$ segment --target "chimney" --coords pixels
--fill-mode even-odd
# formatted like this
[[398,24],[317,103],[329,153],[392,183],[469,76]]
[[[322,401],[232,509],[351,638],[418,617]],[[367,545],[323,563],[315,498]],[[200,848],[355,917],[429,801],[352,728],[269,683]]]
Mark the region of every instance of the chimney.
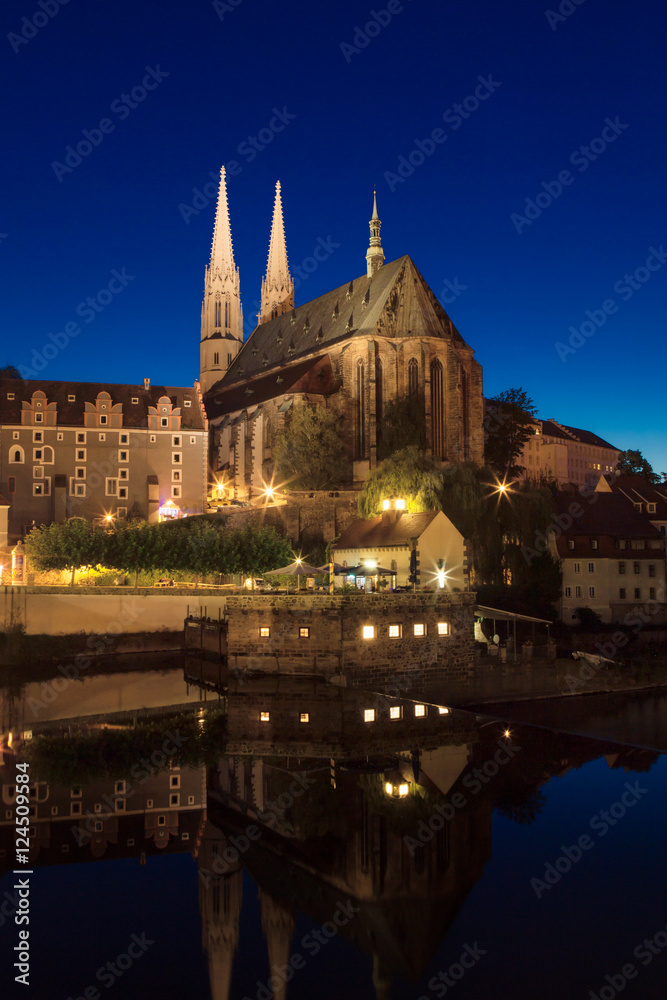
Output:
[[150,387],[150,378],[144,378],[143,383],[144,381],[144,390],[148,390]]

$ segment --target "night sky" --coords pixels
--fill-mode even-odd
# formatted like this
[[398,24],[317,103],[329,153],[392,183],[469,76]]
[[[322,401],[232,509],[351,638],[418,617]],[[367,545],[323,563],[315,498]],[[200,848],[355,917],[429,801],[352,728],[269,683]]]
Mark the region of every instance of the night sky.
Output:
[[[44,378],[188,385],[198,376],[200,307],[214,215],[211,178],[227,163],[231,220],[247,329],[251,329],[266,261],[275,181],[281,179],[292,273],[323,243],[329,256],[297,284],[298,304],[363,274],[374,183],[387,261],[409,252],[483,366],[486,396],[520,385],[534,398],[542,417],[593,430],[620,448],[639,447],[659,472],[667,468],[664,407],[664,320],[667,289],[667,216],[664,194],[665,127],[664,42],[667,13],[659,0],[633,5],[617,0],[564,0],[545,11],[547,0],[483,3],[473,0],[310,3],[225,0],[202,2],[7,0],[2,10],[4,153],[1,160],[2,363],[14,363]],[[103,292],[101,312],[86,310],[85,300],[107,289],[113,270],[126,276],[112,296]],[[56,358],[40,361],[51,333],[60,346]],[[82,331],[68,345],[59,334],[69,322]],[[83,141],[81,163],[66,152]]]

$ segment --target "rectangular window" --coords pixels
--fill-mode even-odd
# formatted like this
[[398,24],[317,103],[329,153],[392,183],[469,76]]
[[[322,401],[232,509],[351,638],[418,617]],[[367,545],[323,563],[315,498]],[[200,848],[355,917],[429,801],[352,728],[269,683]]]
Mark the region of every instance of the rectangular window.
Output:
[[654,503],[648,503],[647,508],[648,513],[656,513],[656,504]]
[[86,453],[87,455],[86,449],[77,449],[76,454],[76,461],[81,462],[86,462]]
[[270,720],[270,712],[268,711],[260,711],[260,722],[269,722]]
[[131,403],[136,405],[137,403],[138,405],[139,401],[138,397],[131,397]]
[[649,590],[649,599],[651,600],[655,600],[656,598],[656,589],[652,586]]
[[654,564],[649,564],[648,567],[648,576],[652,578],[654,578],[656,574],[656,568]]
[[71,815],[81,815],[82,810],[82,806],[81,802],[71,802]]
[[445,715],[449,714],[449,710],[447,707],[439,706],[438,709],[438,713],[441,715]]
[[43,455],[43,450],[41,449],[33,449],[33,455],[34,461],[42,461]]
[[425,623],[414,623],[413,628],[413,635],[416,637],[423,637],[426,633]]
[[44,490],[44,483],[33,483],[33,496],[40,496],[45,495]]
[[576,586],[575,589],[575,597],[580,599],[582,595],[582,591],[581,586]]
[[75,478],[83,480],[86,478],[86,467],[75,467]]
[[127,445],[129,442],[129,437],[128,433],[123,432],[119,434],[119,444],[122,445]]
[[171,807],[178,807],[180,804],[180,797],[179,793],[171,793],[170,796],[170,801],[169,803]]
[[172,447],[176,448],[180,448],[181,444],[181,439],[180,435],[177,435],[172,437]]
[[43,414],[41,413],[35,413],[35,422],[43,422]]
[[449,623],[439,622],[437,625],[438,635],[443,636],[449,635],[450,633]]
[[7,393],[7,400],[13,401],[15,398],[15,394],[13,393]]
[[626,589],[624,588],[620,588],[619,591],[619,599],[623,600],[626,599]]
[[414,711],[415,717],[424,717],[426,714],[426,706],[423,704],[416,704],[414,707]]
[[581,571],[581,564],[577,562],[576,561],[573,565],[573,572],[578,575]]
[[181,485],[172,485],[171,494],[172,498],[181,498]]
[[181,457],[182,457],[180,452],[173,452],[172,455],[172,464],[181,464]]
[[119,487],[118,488],[118,494],[117,494],[119,499],[128,499],[128,488],[125,486]]
[[122,462],[129,462],[129,455],[128,451],[124,450],[119,450],[118,455],[118,459],[119,463]]
[[638,562],[634,562],[633,565],[633,571],[635,575],[639,575],[640,573],[640,563]]
[[179,469],[173,469],[172,472],[171,479],[172,477],[172,482],[180,482],[181,480],[181,470]]
[[597,550],[598,548],[598,540],[596,539],[591,539],[590,542],[590,546],[592,550]]
[[117,496],[117,480],[108,478],[105,481],[105,496]]
[[75,486],[75,495],[81,497],[85,497],[86,493],[86,488],[84,484],[78,484],[78,482]]
[[388,625],[388,634],[389,638],[401,638],[402,628],[400,624]]
[[118,479],[122,481],[127,481],[129,477],[129,473],[127,469],[120,469],[119,472]]
[[33,469],[33,479],[44,479],[44,466],[34,466]]
[[634,598],[637,600],[641,599],[641,589],[639,588],[635,588],[634,591]]
[[169,424],[169,422],[168,418],[162,416],[161,421],[161,428],[168,428]]
[[619,561],[618,564],[618,573],[622,575],[625,574],[626,570],[626,565],[624,561]]
[[299,627],[299,638],[309,638],[310,634],[310,628],[308,627]]
[[122,519],[126,518],[127,514],[127,507],[123,506],[116,508],[116,517]]
[[183,404],[185,408],[186,407],[190,407],[191,405],[191,400],[189,399],[185,399]]
[[363,639],[366,640],[375,639],[375,627],[372,625],[364,625],[362,631]]
[[107,415],[100,415],[100,425],[106,425],[107,423]]
[[390,720],[400,720],[402,717],[402,706],[390,706],[389,714]]
[[262,638],[266,638],[270,637],[270,627],[264,626],[259,628],[259,636]]
[[364,709],[364,722],[368,723],[375,721],[375,709]]
[[569,585],[564,588],[564,597],[569,598],[572,596],[572,589]]
[[573,539],[568,539],[567,544],[568,550],[574,550],[575,544]]
[[589,597],[591,598],[595,598],[596,594],[594,586],[590,586],[589,589]]
[[77,400],[76,399],[75,395],[69,394],[67,398],[68,398],[68,402],[74,402]]
[[301,712],[303,713],[300,713],[300,722],[303,723],[309,723],[309,713],[305,712]]
[[595,565],[593,562],[589,562],[588,565],[588,572],[590,573],[594,573],[595,571]]
[[41,431],[33,431],[33,442],[36,443],[43,443],[43,432]]
[[76,439],[76,443],[79,444],[85,444],[86,442],[86,432],[77,432]]

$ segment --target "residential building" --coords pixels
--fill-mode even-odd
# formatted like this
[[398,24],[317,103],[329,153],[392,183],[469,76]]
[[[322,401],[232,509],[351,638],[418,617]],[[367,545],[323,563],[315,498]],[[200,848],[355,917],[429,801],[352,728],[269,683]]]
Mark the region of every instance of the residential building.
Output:
[[535,420],[533,424],[535,433],[526,443],[521,454],[517,459],[517,464],[524,466],[523,478],[538,479],[544,477],[557,482],[560,487],[570,483],[580,488],[593,486],[602,474],[614,472],[619,456],[619,450],[592,432],[563,425],[551,418],[546,420]]
[[585,495],[560,494],[556,500],[558,529],[552,533],[552,552],[560,558],[563,574],[561,616],[566,625],[577,621],[577,608],[588,607],[600,615],[603,621],[629,624],[644,623],[663,623],[667,618],[667,593],[665,589],[665,538],[651,522],[647,514],[636,509],[628,498],[620,493],[591,492]]
[[151,385],[147,378],[142,385],[21,380],[9,378],[0,380],[0,492],[9,501],[8,532],[10,544],[33,526],[78,517],[94,522],[108,518],[143,517],[150,521],[205,509],[208,474],[208,428],[198,382],[191,388]]
[[[306,304],[294,307],[294,288],[288,266],[280,189],[277,185],[267,271],[263,284],[259,324],[236,354],[237,333],[241,328],[240,306],[233,293],[225,299],[231,310],[228,328],[202,326],[203,345],[201,381],[214,438],[214,468],[236,496],[245,497],[261,492],[273,475],[273,441],[294,407],[305,401],[332,410],[340,420],[340,433],[350,460],[352,481],[361,482],[375,465],[385,409],[396,398],[416,397],[423,407],[428,451],[438,461],[483,460],[483,417],[482,368],[408,255],[385,264],[376,203],[374,199],[365,273]],[[225,274],[229,289],[237,287],[223,171],[214,231],[215,268]],[[219,293],[207,287],[203,316],[211,315],[207,301]]]
[[658,529],[664,537],[667,533],[667,483],[652,484],[645,477],[634,475],[601,475],[596,486],[596,492],[609,493],[625,496],[633,505],[636,510],[647,515],[652,524]]

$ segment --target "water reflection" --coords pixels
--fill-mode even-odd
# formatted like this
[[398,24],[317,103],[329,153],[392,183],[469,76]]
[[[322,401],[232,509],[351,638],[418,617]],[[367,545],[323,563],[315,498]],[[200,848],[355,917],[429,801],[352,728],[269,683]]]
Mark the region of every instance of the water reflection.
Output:
[[[508,737],[504,723],[441,706],[345,690],[297,678],[233,680],[217,693],[194,687],[178,700],[180,714],[154,709],[149,721],[127,720],[126,711],[45,724],[43,730],[59,741],[61,762],[74,760],[77,741],[94,738],[100,726],[115,726],[118,742],[131,739],[158,719],[166,732],[182,733],[183,706],[189,704],[189,722],[203,732],[202,746],[188,760],[157,740],[120,774],[112,754],[98,761],[97,773],[78,783],[76,769],[62,772],[68,780],[46,780],[33,770],[30,864],[36,867],[189,853],[196,859],[202,938],[213,1000],[231,999],[233,970],[241,942],[244,871],[259,891],[263,945],[252,942],[258,969],[268,968],[245,987],[249,997],[284,1000],[302,970],[335,936],[371,958],[374,996],[388,999],[396,976],[419,983],[492,854],[492,810],[526,826],[540,816],[546,782],[606,753],[606,767],[647,772],[659,755],[515,725]],[[13,853],[14,752],[29,752],[19,742],[3,751],[0,875],[11,870]],[[226,746],[204,740],[217,711],[225,714]],[[3,717],[17,723],[16,704],[5,693]],[[305,916],[314,926],[304,935],[295,930]]]

